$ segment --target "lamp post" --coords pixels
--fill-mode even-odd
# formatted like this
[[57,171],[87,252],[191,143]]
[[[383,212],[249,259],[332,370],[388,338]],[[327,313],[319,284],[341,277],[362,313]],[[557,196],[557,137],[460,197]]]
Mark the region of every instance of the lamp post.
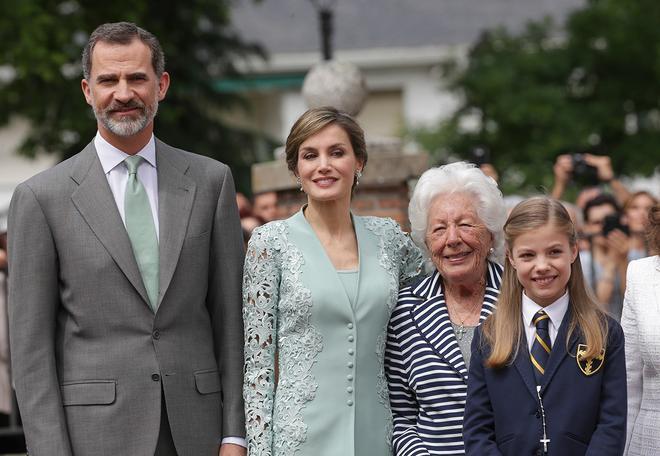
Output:
[[310,0],[310,1],[318,11],[321,37],[321,47],[323,59],[325,61],[331,60],[333,56],[332,42],[333,28],[333,8],[337,0]]

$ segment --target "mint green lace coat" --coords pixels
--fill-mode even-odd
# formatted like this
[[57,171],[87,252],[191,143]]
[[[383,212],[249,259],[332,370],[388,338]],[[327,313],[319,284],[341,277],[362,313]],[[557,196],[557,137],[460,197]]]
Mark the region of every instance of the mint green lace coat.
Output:
[[244,394],[246,409],[248,452],[249,456],[337,456],[390,455],[391,416],[383,367],[386,328],[400,285],[419,274],[422,262],[421,253],[393,220],[380,218],[353,216],[359,251],[359,280],[354,309],[336,272],[314,232],[300,211],[287,220],[270,223],[255,230],[248,246],[244,274],[245,374]]

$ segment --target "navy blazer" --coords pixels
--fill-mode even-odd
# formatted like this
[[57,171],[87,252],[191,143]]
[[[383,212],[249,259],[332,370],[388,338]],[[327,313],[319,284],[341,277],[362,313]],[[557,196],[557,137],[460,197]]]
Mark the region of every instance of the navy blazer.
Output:
[[[589,377],[579,369],[575,354],[581,339],[575,330],[566,350],[566,341],[571,311],[569,307],[559,329],[547,366],[540,392],[545,410],[549,456],[575,456],[579,455],[618,456],[624,452],[627,404],[624,338],[620,325],[608,317],[609,331],[606,351],[602,367]],[[542,455],[542,421],[534,376],[527,343],[524,337],[513,364],[500,369],[485,368],[483,362],[489,352],[489,348],[481,345],[481,328],[477,328],[473,340],[464,423],[464,436],[467,455],[483,456],[488,455]]]

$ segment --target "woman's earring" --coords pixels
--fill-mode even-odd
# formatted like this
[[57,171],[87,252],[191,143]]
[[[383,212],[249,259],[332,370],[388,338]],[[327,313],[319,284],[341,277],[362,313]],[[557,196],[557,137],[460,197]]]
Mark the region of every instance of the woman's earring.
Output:
[[489,252],[489,255],[493,255],[495,253],[495,249],[492,247],[491,247],[488,252]]
[[303,187],[301,179],[299,176],[296,176],[296,181],[299,186],[299,190],[302,192],[303,191]]
[[357,170],[355,173],[355,186],[358,186],[359,184],[359,180],[362,176],[362,174],[361,170]]

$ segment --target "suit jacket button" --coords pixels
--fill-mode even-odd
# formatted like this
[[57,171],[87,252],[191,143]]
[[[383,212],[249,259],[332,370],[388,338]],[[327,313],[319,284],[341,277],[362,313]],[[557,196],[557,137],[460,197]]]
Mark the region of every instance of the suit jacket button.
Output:
[[160,375],[155,373],[154,375],[153,373],[151,377],[154,382],[156,382],[160,381]]
[[157,329],[153,331],[152,335],[153,339],[158,340],[160,337],[159,329],[158,331]]

